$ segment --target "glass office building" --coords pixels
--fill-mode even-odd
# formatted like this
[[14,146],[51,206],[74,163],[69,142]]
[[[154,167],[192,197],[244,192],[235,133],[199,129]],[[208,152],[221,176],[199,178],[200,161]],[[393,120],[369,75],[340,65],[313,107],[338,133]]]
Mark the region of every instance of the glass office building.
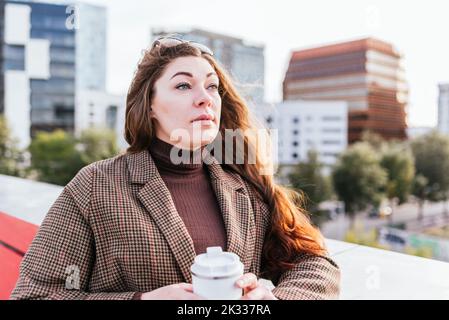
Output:
[[59,128],[72,132],[74,127],[75,89],[75,80],[76,70],[75,61],[76,57],[75,52],[75,29],[68,27],[66,24],[68,16],[66,12],[66,6],[40,3],[33,3],[31,14],[31,38],[42,39],[46,39],[50,41],[49,67],[51,76],[47,79],[30,79],[31,91],[31,131],[32,136],[36,130],[43,130],[47,131]]
[[[34,136],[37,131],[50,131],[59,128],[73,133],[74,125],[75,85],[76,67],[75,63],[76,55],[75,29],[70,23],[70,13],[65,5],[52,4],[27,1],[2,1],[2,24],[2,73],[3,111],[15,134],[20,140],[24,139],[27,131],[28,136]],[[22,141],[21,145],[27,145]]]

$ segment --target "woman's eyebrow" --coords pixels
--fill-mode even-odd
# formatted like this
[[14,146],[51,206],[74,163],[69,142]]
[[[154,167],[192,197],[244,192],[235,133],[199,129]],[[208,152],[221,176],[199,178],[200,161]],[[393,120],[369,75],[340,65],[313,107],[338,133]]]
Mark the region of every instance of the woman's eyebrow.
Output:
[[[179,75],[184,75],[189,77],[193,77],[193,75],[192,74],[188,72],[181,71],[176,73],[170,78],[170,80]],[[213,75],[217,76],[218,77],[216,73],[215,72],[211,72],[207,74],[207,77],[209,77]]]

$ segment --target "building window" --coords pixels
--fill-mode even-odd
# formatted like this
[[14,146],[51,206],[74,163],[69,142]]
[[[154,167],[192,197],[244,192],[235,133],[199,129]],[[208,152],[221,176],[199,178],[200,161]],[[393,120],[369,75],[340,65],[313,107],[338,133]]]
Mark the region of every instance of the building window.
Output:
[[325,128],[321,131],[324,133],[340,133],[343,131],[339,128]]
[[24,71],[25,69],[25,68],[24,60],[17,61],[19,60],[6,60],[4,66],[5,70],[11,70]]
[[361,114],[357,115],[351,115],[349,116],[350,120],[356,121],[357,120],[368,120],[368,114]]
[[294,141],[293,143],[293,147],[294,145],[295,147],[299,145],[300,144],[296,141]]
[[336,153],[328,152],[324,152],[323,151],[322,156],[327,157],[336,157],[339,155]]
[[340,121],[342,120],[341,117],[337,116],[326,116],[322,117],[322,120],[325,121]]
[[293,123],[295,123],[295,124],[299,123],[299,118],[295,117],[294,119],[293,117]]
[[25,47],[22,45],[5,45],[3,48],[3,58],[6,60],[10,60],[8,59],[15,60],[24,60],[25,58]]
[[299,134],[299,131],[297,130],[293,130],[293,135],[295,135],[295,136]]
[[74,121],[74,111],[72,106],[69,106],[57,104],[55,105],[54,106],[54,111],[55,119],[58,124],[58,125],[65,126],[72,126]]
[[112,105],[108,107],[106,111],[106,121],[107,127],[113,130],[115,129],[117,120],[117,106]]
[[340,141],[336,140],[323,140],[322,143],[324,145],[339,145],[340,143]]
[[292,156],[295,160],[296,159],[298,158],[298,154],[297,153],[293,153]]
[[4,70],[17,70],[21,71],[25,70],[25,53],[24,46],[14,45],[5,45],[3,48],[3,54],[4,66]]
[[269,124],[271,124],[273,121],[272,117],[270,116],[266,118],[266,122]]

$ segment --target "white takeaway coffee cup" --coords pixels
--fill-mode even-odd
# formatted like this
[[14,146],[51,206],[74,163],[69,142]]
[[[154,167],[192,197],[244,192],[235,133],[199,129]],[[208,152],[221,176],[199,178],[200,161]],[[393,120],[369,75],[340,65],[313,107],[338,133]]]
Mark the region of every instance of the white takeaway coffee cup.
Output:
[[238,255],[230,252],[223,252],[221,247],[208,247],[206,252],[195,257],[194,263],[191,267],[192,276],[193,292],[204,299],[215,300],[236,300],[241,298],[242,294],[242,289],[236,286],[236,281],[243,275],[244,267],[240,260]]

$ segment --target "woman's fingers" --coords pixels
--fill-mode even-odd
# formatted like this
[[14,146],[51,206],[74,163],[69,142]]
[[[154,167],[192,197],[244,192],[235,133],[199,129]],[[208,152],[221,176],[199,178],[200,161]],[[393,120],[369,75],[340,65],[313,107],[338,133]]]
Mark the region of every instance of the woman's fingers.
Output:
[[180,283],[178,284],[180,289],[184,290],[182,299],[189,300],[198,300],[203,299],[197,295],[193,293],[193,285],[190,283]]
[[242,300],[264,300],[267,296],[269,294],[269,290],[266,287],[262,286],[258,286],[258,287],[252,290],[246,294],[242,297]]
[[183,289],[189,292],[193,292],[193,285],[189,283],[179,283],[178,286],[179,284],[179,288]]
[[257,277],[255,274],[251,273],[247,273],[237,280],[236,285],[240,288],[244,289],[244,295],[250,291],[257,287],[258,283]]

